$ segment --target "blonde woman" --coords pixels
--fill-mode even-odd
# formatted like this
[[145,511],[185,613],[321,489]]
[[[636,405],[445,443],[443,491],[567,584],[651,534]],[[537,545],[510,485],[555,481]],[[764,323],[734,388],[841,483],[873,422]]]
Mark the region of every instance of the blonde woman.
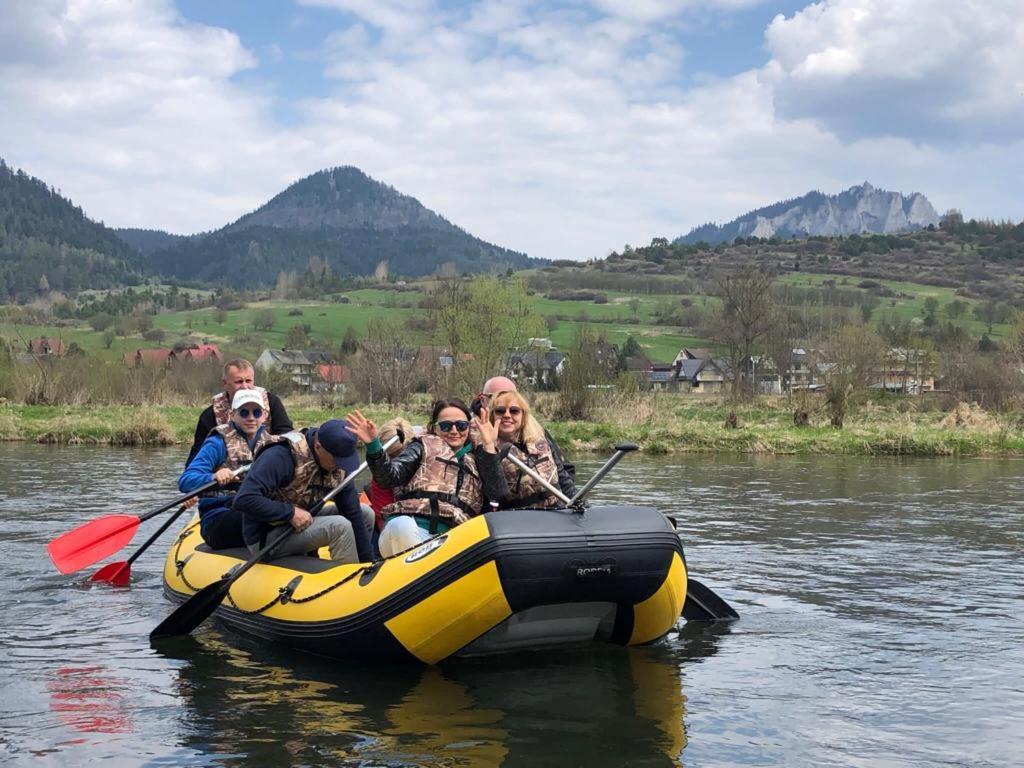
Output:
[[[570,497],[575,493],[574,483],[556,459],[542,427],[532,414],[528,401],[518,391],[500,391],[491,398],[489,417],[497,432],[499,450],[509,445],[509,450],[551,484]],[[550,508],[560,506],[561,502],[533,478],[523,472],[512,462],[506,458],[501,462],[508,488],[508,494],[499,500],[501,508]]]

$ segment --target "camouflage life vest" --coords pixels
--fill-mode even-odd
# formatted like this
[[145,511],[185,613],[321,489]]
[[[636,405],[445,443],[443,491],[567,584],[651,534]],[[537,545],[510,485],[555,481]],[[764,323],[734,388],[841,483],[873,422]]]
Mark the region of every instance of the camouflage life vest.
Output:
[[[231,401],[226,392],[221,391],[212,398],[212,406],[213,412],[217,425],[224,425],[230,423],[231,405]],[[267,391],[261,387],[255,386],[251,388],[260,393],[262,400],[263,409],[266,415],[265,429],[270,432],[271,424],[269,399]]]
[[[501,462],[509,489],[509,495],[501,504],[502,508],[553,508],[561,505],[561,501],[539,483],[506,458]],[[526,450],[519,446],[511,445],[509,452],[531,467],[554,487],[559,488],[558,470],[549,443],[544,439],[526,444]]]
[[[396,501],[384,507],[382,511],[384,516],[411,515],[440,521],[450,526],[458,525],[479,513],[483,502],[482,486],[472,453],[466,453],[460,462],[446,442],[438,436],[428,434],[416,439],[423,444],[423,457],[414,475],[404,487],[394,489]],[[436,530],[436,523],[431,526]]]
[[[241,466],[251,463],[256,452],[266,444],[271,436],[265,426],[258,432],[255,444],[251,451],[244,434],[237,429],[232,422],[225,425],[220,425],[211,430],[210,435],[217,434],[224,440],[226,451],[226,460],[216,469],[225,468],[234,470]],[[241,479],[228,485],[219,487],[208,493],[218,496],[236,492],[241,483]]]
[[276,490],[271,494],[274,499],[287,502],[309,510],[344,479],[346,474],[343,470],[337,469],[329,473],[324,471],[316,461],[314,454],[309,447],[305,431],[292,431],[281,435],[273,436],[269,434],[260,451],[273,444],[285,443],[289,446],[295,465],[293,479],[288,486]]

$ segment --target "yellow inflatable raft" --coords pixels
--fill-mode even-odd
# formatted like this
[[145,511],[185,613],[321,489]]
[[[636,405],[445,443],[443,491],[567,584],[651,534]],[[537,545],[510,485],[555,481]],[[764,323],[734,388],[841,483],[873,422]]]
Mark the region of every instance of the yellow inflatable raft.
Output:
[[[681,542],[667,519],[656,509],[630,506],[595,506],[580,512],[561,510],[507,510],[481,515],[400,555],[370,564],[342,565],[313,557],[290,557],[257,566],[237,580],[213,617],[229,629],[279,645],[333,657],[418,660],[431,665],[453,655],[476,655],[595,641],[626,645],[648,644],[662,637],[679,619],[687,589],[687,575]],[[202,540],[195,519],[174,540],[164,567],[164,589],[169,598],[182,602],[250,557],[246,549],[212,551]]]

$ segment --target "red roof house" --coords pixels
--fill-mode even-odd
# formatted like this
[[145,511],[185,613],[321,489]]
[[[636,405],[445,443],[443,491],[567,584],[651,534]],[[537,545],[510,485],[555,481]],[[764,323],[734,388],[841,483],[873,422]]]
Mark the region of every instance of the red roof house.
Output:
[[215,360],[219,363],[223,362],[222,355],[217,345],[204,343],[184,350],[177,358],[194,362],[198,362],[210,360]]
[[67,350],[62,340],[58,339],[51,339],[46,337],[34,338],[27,343],[28,348],[27,350],[30,354],[40,356],[53,356],[60,357],[64,356]]
[[349,380],[350,372],[346,366],[338,364],[321,364],[315,367],[320,380],[327,388],[336,389],[343,388],[344,384]]
[[177,355],[173,349],[161,348],[163,349],[138,349],[133,353],[126,353],[123,358],[125,364],[131,367],[137,367],[141,365],[159,365],[168,366],[177,359]]

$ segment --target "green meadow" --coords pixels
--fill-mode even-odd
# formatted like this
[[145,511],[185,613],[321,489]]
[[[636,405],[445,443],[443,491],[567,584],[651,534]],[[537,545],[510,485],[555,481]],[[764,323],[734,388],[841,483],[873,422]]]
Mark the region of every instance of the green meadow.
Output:
[[[15,342],[43,335],[62,338],[66,344],[77,343],[88,355],[115,360],[138,348],[166,347],[181,339],[217,343],[227,355],[254,358],[266,347],[283,348],[290,326],[308,325],[313,345],[338,348],[350,327],[359,338],[365,334],[367,323],[376,318],[394,318],[403,322],[426,314],[419,305],[431,283],[410,283],[411,290],[402,291],[367,288],[345,292],[349,302],[311,300],[254,302],[222,315],[213,308],[161,313],[153,318],[153,327],[165,332],[164,341],[149,341],[136,334],[116,337],[107,349],[102,335],[83,323],[62,326],[0,325],[0,335]],[[709,346],[694,328],[660,325],[656,316],[657,309],[687,299],[704,310],[717,304],[716,298],[690,294],[632,294],[619,291],[600,291],[608,297],[607,303],[553,299],[537,293],[531,297],[532,308],[554,326],[548,335],[558,349],[567,349],[579,328],[585,324],[620,346],[632,335],[654,362],[670,362],[682,346]],[[891,281],[879,281],[899,295],[892,298],[880,297],[873,318],[888,312],[917,322],[923,317],[925,300],[932,296],[939,301],[938,320],[946,322],[945,306],[957,297],[952,288]],[[838,287],[868,293],[857,287],[861,278],[822,274],[790,273],[780,277],[779,281],[797,286],[819,286],[833,280]],[[986,331],[986,324],[972,316],[971,310],[978,302],[967,299],[968,310],[958,321],[976,338]],[[270,330],[255,330],[254,320],[268,309],[275,319]],[[428,331],[409,329],[410,344],[428,344],[431,340]],[[1005,337],[1011,326],[997,323],[993,328],[992,338]]]
[[[418,306],[424,294],[419,291],[394,291],[375,289],[362,289],[344,293],[350,303],[308,300],[252,302],[243,309],[228,311],[221,318],[213,307],[193,310],[161,313],[153,318],[153,328],[165,331],[163,342],[145,340],[138,334],[115,338],[109,349],[105,348],[103,334],[95,332],[85,323],[62,327],[6,324],[0,327],[0,334],[15,340],[43,336],[60,337],[67,345],[74,341],[89,355],[117,359],[138,348],[166,347],[183,338],[218,344],[227,355],[255,358],[266,347],[279,348],[285,346],[288,329],[295,325],[307,325],[312,339],[329,347],[339,347],[349,327],[360,337],[365,334],[367,323],[376,318],[394,318],[404,322],[413,317],[424,317],[425,311]],[[706,341],[679,327],[658,326],[653,314],[659,302],[677,302],[680,296],[638,296],[637,313],[631,311],[629,294],[610,294],[608,304],[548,299],[542,296],[531,297],[533,308],[540,315],[554,318],[554,328],[549,335],[557,348],[568,348],[579,327],[588,323],[597,333],[604,333],[610,342],[621,345],[632,334],[650,358],[656,361],[671,361],[682,346],[706,345]],[[273,313],[274,323],[270,330],[255,330],[254,322],[266,309]],[[429,331],[408,330],[411,343],[426,344],[431,342]]]

